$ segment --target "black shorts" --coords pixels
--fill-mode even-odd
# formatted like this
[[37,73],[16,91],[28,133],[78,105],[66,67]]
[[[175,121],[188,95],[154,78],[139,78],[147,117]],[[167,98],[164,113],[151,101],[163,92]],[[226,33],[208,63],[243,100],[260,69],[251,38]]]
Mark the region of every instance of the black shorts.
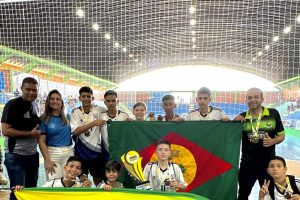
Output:
[[91,160],[83,160],[82,163],[82,174],[89,174],[94,177],[98,177],[102,179],[100,180],[105,180],[105,165],[107,161],[106,160],[103,155],[104,154],[100,154],[99,158],[98,158]]

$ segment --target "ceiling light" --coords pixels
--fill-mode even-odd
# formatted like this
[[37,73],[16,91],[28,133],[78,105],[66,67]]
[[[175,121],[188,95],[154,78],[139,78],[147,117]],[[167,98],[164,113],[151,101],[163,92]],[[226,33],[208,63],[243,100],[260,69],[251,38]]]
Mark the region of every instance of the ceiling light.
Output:
[[248,62],[249,65],[253,63],[252,62]]
[[278,41],[279,39],[278,35],[277,37],[276,35],[273,39],[274,42]]
[[191,19],[190,21],[190,25],[194,26],[196,24],[196,20],[195,19]]
[[192,35],[195,35],[196,31],[192,31],[192,33],[191,31]]
[[291,31],[291,27],[289,26],[285,28],[283,32],[286,34],[290,32]]
[[192,42],[195,42],[196,40],[196,38],[194,36],[192,39]]
[[198,58],[194,55],[193,58],[194,59]]
[[126,53],[127,52],[127,48],[125,46],[122,50],[124,50],[122,51]]
[[195,13],[196,9],[194,6],[191,6],[189,9],[190,14],[191,14]]
[[118,48],[120,45],[118,42],[115,42],[114,46]]
[[138,62],[138,59],[133,60],[136,62]]
[[265,48],[267,51],[270,47],[270,45],[266,45]]
[[300,15],[299,15],[296,20],[297,20],[298,23],[300,23]]
[[93,29],[95,30],[99,30],[99,25],[96,23],[95,22],[92,26]]
[[251,59],[254,61],[257,59],[255,58]]
[[258,56],[261,56],[263,54],[260,50],[258,53]]
[[196,45],[191,46],[193,47],[194,50],[196,47]]
[[108,33],[106,33],[104,37],[106,37],[104,38],[109,40],[111,37],[112,36]]
[[129,57],[132,58],[133,56],[133,54],[130,54]]
[[83,9],[79,8],[79,10],[78,8],[76,12],[79,17],[84,17],[84,13]]

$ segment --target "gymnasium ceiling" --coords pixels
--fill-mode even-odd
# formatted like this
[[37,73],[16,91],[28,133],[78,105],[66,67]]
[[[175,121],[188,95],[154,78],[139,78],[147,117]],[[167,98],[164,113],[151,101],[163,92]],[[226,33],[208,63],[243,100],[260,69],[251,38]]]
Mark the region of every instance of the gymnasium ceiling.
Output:
[[[296,20],[300,12],[300,1],[292,0],[243,0],[239,1],[203,0],[130,0],[50,1],[21,1],[15,2],[1,1],[0,6],[0,40],[1,44],[39,57],[49,59],[69,66],[80,71],[117,83],[137,74],[168,66],[204,64],[237,69],[256,74],[276,83],[299,75],[299,53],[300,23]],[[82,18],[77,14],[77,9],[82,9],[83,13]],[[292,28],[290,32],[283,30],[288,26]],[[275,36],[279,37],[277,41],[273,41]],[[183,76],[189,76],[188,71]]]

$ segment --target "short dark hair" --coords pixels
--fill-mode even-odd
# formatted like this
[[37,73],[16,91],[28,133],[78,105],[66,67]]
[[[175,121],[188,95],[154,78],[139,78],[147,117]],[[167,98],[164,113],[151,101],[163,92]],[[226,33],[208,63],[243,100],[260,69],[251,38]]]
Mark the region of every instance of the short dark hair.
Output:
[[112,160],[108,161],[105,165],[105,170],[109,172],[110,171],[115,171],[120,172],[121,168],[121,164],[119,162]]
[[70,156],[67,161],[66,164],[67,166],[68,164],[69,163],[75,161],[80,162],[82,166],[82,159],[80,157],[76,156]]
[[117,92],[116,92],[113,90],[109,90],[105,92],[104,97],[108,96],[113,95],[117,97]]
[[286,162],[284,158],[279,156],[275,156],[270,159],[269,163],[273,160],[278,160],[282,162],[284,167],[286,167]]
[[134,104],[133,109],[134,109],[139,106],[143,106],[145,109],[146,111],[147,109],[147,108],[145,104],[146,103],[140,102],[136,102],[138,103]]
[[171,144],[168,140],[162,139],[158,141],[157,141],[155,145],[156,149],[158,145],[163,144],[169,145],[170,149],[171,148]]
[[25,78],[24,78],[22,82],[22,86],[26,83],[38,85],[38,83],[36,79],[31,77],[27,77]]
[[93,91],[90,87],[86,86],[82,87],[81,87],[79,91],[79,95],[81,95],[81,93],[86,92],[93,95]]
[[169,100],[173,100],[174,102],[175,98],[173,95],[168,94],[168,95],[163,96],[162,101],[163,102]]
[[200,94],[206,94],[210,97],[211,96],[211,92],[210,89],[207,88],[207,87],[203,87],[201,88],[197,91],[197,95]]

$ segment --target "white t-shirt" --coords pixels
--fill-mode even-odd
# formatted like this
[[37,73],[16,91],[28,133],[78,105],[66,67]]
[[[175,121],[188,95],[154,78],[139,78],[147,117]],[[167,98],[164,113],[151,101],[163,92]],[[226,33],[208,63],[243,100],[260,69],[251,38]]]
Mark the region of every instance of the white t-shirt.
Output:
[[[150,185],[153,190],[157,190],[161,191],[162,189],[162,185],[164,185],[164,180],[166,179],[173,180],[171,179],[176,179],[178,183],[180,183],[186,186],[187,186],[187,184],[184,179],[182,172],[180,168],[177,164],[170,162],[169,161],[169,165],[167,169],[163,171],[160,168],[158,162],[149,162],[145,167],[143,172],[146,180],[150,181]],[[170,188],[170,191],[176,191],[176,189],[174,188]]]
[[[76,108],[72,111],[70,121],[71,129],[72,133],[77,127],[82,126],[95,120],[100,119],[100,115],[101,113],[106,111],[107,109],[106,108],[95,105],[93,105],[89,113],[88,114],[84,113],[83,109],[80,107]],[[84,145],[85,145],[90,149],[96,152],[101,152],[101,146],[100,127],[98,126],[94,126],[85,133],[80,134],[78,137]]]
[[226,117],[225,113],[220,109],[216,107],[209,106],[208,112],[206,116],[202,116],[200,113],[199,109],[194,110],[188,113],[187,118],[188,121],[193,121],[214,120],[220,120],[225,117]]
[[[49,180],[41,187],[66,187],[63,182],[63,178],[59,178],[55,179]],[[78,181],[80,180],[76,180],[73,185],[69,186],[72,187],[82,187],[82,184]]]
[[[278,187],[273,186],[275,187],[274,190],[274,196],[275,200],[286,200],[285,196],[284,198],[285,193],[280,192],[277,188]],[[300,191],[300,179],[296,177],[295,178],[296,185],[299,191]],[[264,199],[265,200],[272,200],[271,196],[269,194],[265,196]]]
[[[112,118],[113,117],[108,116],[108,113],[106,112],[101,113],[100,118],[101,119],[105,120],[105,121],[109,120],[116,121],[127,121],[127,120],[129,117],[130,116],[126,113],[119,110],[118,109],[116,116]],[[109,148],[108,133],[107,126],[105,123],[105,125],[101,127],[101,136],[103,140],[104,146],[107,152],[109,152]]]

